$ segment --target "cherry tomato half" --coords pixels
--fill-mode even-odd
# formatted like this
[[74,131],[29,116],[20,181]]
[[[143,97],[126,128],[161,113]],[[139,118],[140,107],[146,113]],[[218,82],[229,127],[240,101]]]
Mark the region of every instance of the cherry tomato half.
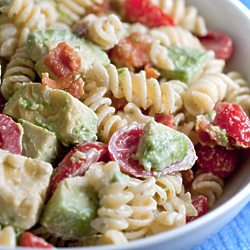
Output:
[[29,232],[25,232],[22,236],[20,243],[20,246],[24,247],[37,248],[44,248],[57,249],[54,246],[48,243],[42,238],[35,235]]
[[192,199],[192,203],[193,205],[196,209],[198,213],[198,215],[196,216],[188,216],[186,217],[186,221],[187,223],[196,219],[200,217],[206,213],[207,209],[207,198],[205,196],[201,195],[196,195],[198,196],[193,196]]
[[129,125],[122,128],[118,130],[114,133],[110,139],[108,146],[109,153],[112,160],[119,162],[120,167],[123,172],[136,177],[143,178],[151,176],[158,176],[182,170],[186,170],[188,167],[186,166],[192,167],[191,163],[195,163],[196,157],[191,141],[190,140],[189,154],[185,157],[183,161],[175,163],[168,167],[167,167],[161,171],[157,171],[151,168],[151,171],[147,171],[139,162],[139,161],[134,159],[132,155],[136,154],[137,149],[141,134],[143,133],[144,124],[137,124],[135,125]]
[[0,147],[1,149],[9,151],[10,153],[17,154],[22,154],[22,134],[17,123],[15,122],[9,117],[3,114],[0,114]]
[[125,3],[125,9],[128,16],[132,22],[138,22],[150,28],[163,26],[172,25],[170,26],[175,26],[176,24],[173,18],[167,14],[162,11],[162,9],[152,3],[148,0],[125,0],[124,5]]
[[[82,176],[84,174],[91,164],[103,160],[106,155],[108,151],[108,149],[107,145],[101,142],[86,142],[75,147],[69,152],[59,164],[56,170],[55,174],[52,178],[50,189],[51,194],[53,194],[57,187],[60,181],[68,177]],[[80,155],[77,155],[78,151],[80,152]],[[83,152],[82,157],[81,156],[81,152],[82,154]]]
[[226,34],[221,32],[211,30],[209,31],[208,31],[207,35],[202,37],[198,37],[201,43],[205,48],[207,50],[212,50],[215,52],[215,56],[217,59],[221,59],[226,60],[231,56],[233,49],[233,43],[231,38]]

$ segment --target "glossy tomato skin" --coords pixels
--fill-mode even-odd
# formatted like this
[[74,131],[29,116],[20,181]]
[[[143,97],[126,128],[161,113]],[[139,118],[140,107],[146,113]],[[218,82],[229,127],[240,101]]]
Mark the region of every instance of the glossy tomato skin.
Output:
[[130,125],[126,126],[121,129],[117,130],[112,136],[109,141],[108,148],[111,159],[118,162],[120,166],[122,172],[126,173],[133,176],[140,178],[145,178],[151,176],[159,176],[187,169],[187,166],[192,167],[191,163],[195,163],[196,157],[191,141],[188,138],[190,147],[189,146],[189,151],[187,155],[183,160],[184,161],[174,163],[160,171],[154,170],[153,168],[149,171],[146,170],[143,165],[140,164],[138,160],[133,157],[136,153],[140,138],[144,128],[144,124],[137,124],[135,125]]
[[9,151],[10,153],[17,154],[22,154],[22,134],[17,123],[15,122],[9,117],[3,114],[0,114],[0,147],[1,149]]
[[172,115],[156,115],[155,117],[155,121],[162,124],[170,127],[171,128],[173,127],[174,123],[174,116]]
[[233,51],[233,42],[230,36],[224,33],[212,30],[209,30],[206,36],[200,37],[198,37],[202,45],[204,46],[206,50],[212,50],[215,52],[215,56],[217,59],[221,59],[226,60],[230,57]]
[[220,129],[225,129],[227,134],[243,145],[245,147],[250,147],[250,121],[248,117],[243,110],[239,105],[235,103],[225,102],[220,102],[215,105],[214,110],[216,111],[216,115],[214,119],[211,124],[220,127]]
[[240,153],[240,149],[232,150],[228,150],[224,147],[218,145],[214,147],[213,148],[209,146],[202,146],[197,153],[198,158],[196,162],[201,168],[204,172],[210,172],[219,177],[223,179],[231,175],[236,167],[239,160]]
[[132,22],[138,22],[148,27],[149,28],[171,25],[171,26],[175,26],[176,24],[173,18],[162,11],[162,9],[152,3],[148,0],[125,0],[124,3],[126,12],[128,16]]
[[[53,194],[59,183],[59,182],[65,178],[70,177],[82,176],[86,172],[90,165],[96,162],[100,161],[105,160],[106,156],[108,153],[108,146],[105,144],[101,142],[88,142],[81,144],[74,147],[63,159],[59,164],[57,169],[53,177],[52,177],[50,189],[50,193]],[[85,154],[86,158],[81,158],[75,161],[75,163],[72,159],[73,155],[78,151]]]
[[206,213],[207,209],[207,198],[205,196],[201,195],[197,195],[192,197],[192,203],[193,205],[196,209],[198,213],[198,215],[196,216],[188,216],[186,217],[186,221],[187,223],[196,219],[200,217]]
[[54,246],[48,243],[42,238],[35,235],[29,232],[25,232],[22,236],[20,243],[21,248],[22,247],[39,248],[44,248],[57,249]]

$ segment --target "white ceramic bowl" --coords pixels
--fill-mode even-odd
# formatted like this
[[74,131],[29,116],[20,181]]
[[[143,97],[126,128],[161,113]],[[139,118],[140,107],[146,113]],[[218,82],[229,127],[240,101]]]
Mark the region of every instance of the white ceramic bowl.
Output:
[[[152,249],[163,250],[186,250],[191,249],[200,244],[217,232],[238,214],[250,199],[250,160],[246,153],[242,164],[235,172],[231,178],[225,184],[223,194],[217,202],[214,208],[202,217],[179,228],[163,233],[143,239],[136,240],[124,245],[114,245],[90,247],[85,247],[81,249],[102,250],[123,250],[127,249],[134,250],[148,250]],[[186,0],[187,5],[195,5],[199,9],[199,13],[204,17],[209,28],[225,32],[231,36],[234,42],[234,50],[233,55],[227,65],[227,70],[236,70],[242,73],[245,78],[250,82],[250,72],[249,68],[250,62],[250,11],[237,0]],[[75,248],[66,248],[69,250],[77,249]],[[16,249],[25,249],[18,247]],[[4,249],[2,246],[0,249]]]

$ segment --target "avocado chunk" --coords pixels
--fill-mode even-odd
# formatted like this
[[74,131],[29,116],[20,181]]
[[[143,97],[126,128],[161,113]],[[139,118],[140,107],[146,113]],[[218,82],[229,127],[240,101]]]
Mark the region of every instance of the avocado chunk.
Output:
[[183,48],[176,46],[171,46],[167,48],[168,50],[168,57],[173,61],[174,65],[174,69],[172,70],[167,70],[159,68],[157,68],[161,74],[165,77],[170,80],[172,79],[179,80],[188,84],[197,79],[202,72],[202,70],[208,58],[208,54],[202,50],[190,48]]
[[162,170],[167,167],[174,163],[182,161],[188,154],[189,150],[189,142],[184,134],[173,129],[169,127],[156,122],[150,121],[145,126],[141,135],[136,154],[135,155],[135,159],[139,159],[140,165],[141,163],[148,172],[152,168],[156,170]]
[[82,38],[80,38],[67,30],[36,30],[28,35],[27,46],[28,52],[32,60],[36,62],[35,68],[40,77],[42,77],[42,73],[49,72],[50,78],[55,79],[55,77],[46,67],[43,63],[43,58],[59,44],[59,43],[64,41],[70,46],[78,53],[81,58],[81,65],[80,74],[85,75],[91,67],[91,64],[95,61],[97,61],[103,65],[108,65],[110,62],[108,55],[98,46]]
[[10,153],[7,151],[0,149],[0,224],[13,226],[17,230],[27,230],[34,226],[38,221],[43,207],[53,168],[52,168],[51,164],[35,159],[28,158],[24,156]]
[[97,194],[93,190],[93,188],[88,187],[87,183],[83,177],[76,177],[72,178],[67,178],[61,181],[58,186],[53,195],[49,201],[46,205],[42,216],[40,221],[43,226],[50,232],[57,236],[62,237],[66,239],[81,239],[88,236],[94,235],[97,232],[91,227],[90,222],[97,217],[98,201]]
[[27,121],[20,119],[18,121],[21,125],[23,129],[22,146],[22,154],[27,157],[34,158],[45,161],[46,162],[53,163],[58,155],[59,153],[60,145],[54,133],[51,132],[44,128],[35,125]]
[[26,83],[19,88],[6,104],[3,113],[17,120],[22,119],[32,123],[36,125],[47,129],[55,134],[57,138],[63,145],[68,146],[71,144],[76,144],[88,141],[92,141],[97,139],[96,132],[97,134],[97,126],[98,118],[94,111],[89,108],[77,99],[68,93],[64,91],[43,86],[41,83]]

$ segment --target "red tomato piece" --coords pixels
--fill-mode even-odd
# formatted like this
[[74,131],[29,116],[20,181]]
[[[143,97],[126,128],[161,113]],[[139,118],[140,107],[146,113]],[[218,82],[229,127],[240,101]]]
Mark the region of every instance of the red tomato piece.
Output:
[[[60,181],[64,179],[64,178],[71,177],[82,176],[86,172],[90,165],[96,162],[100,161],[105,160],[106,154],[107,153],[108,155],[108,149],[107,145],[101,142],[88,142],[78,145],[71,150],[69,152],[59,164],[57,168],[54,176],[52,177],[50,189],[51,194],[53,194],[57,187]],[[86,157],[78,157],[76,154],[74,159],[74,154],[78,151],[86,155],[84,156]]]
[[175,27],[176,23],[172,17],[165,13],[164,13],[162,9],[152,3],[148,0],[125,0],[124,5],[125,5],[125,9],[128,16],[132,22],[138,22],[150,28],[151,28],[170,25]]
[[20,246],[24,247],[37,248],[47,248],[56,249],[55,247],[47,242],[42,238],[35,235],[29,232],[25,232],[22,236],[20,243]]
[[141,134],[143,133],[144,124],[138,124],[134,125],[129,125],[118,130],[113,134],[109,141],[108,148],[111,159],[118,162],[120,166],[121,171],[128,174],[136,177],[143,178],[151,176],[157,176],[182,170],[185,170],[191,163],[195,161],[196,157],[190,145],[190,149],[188,154],[183,161],[175,163],[168,167],[167,167],[161,171],[157,171],[153,169],[150,171],[145,170],[144,166],[139,163],[139,161],[133,158],[133,155],[136,154],[137,149]]
[[81,58],[77,52],[65,42],[62,42],[57,45],[57,47],[52,50],[48,55],[44,57],[43,62],[44,64],[55,76],[60,77],[67,75],[72,72],[76,72],[80,70],[81,64]]
[[119,42],[109,53],[110,60],[114,62],[118,62],[129,63],[136,67],[140,67],[149,62],[149,56],[148,56],[152,39],[150,36],[136,32],[130,35],[130,36],[122,38]]
[[230,36],[227,35],[227,34],[216,31],[211,30],[209,31],[208,31],[207,35],[202,37],[198,37],[201,43],[205,48],[207,50],[213,50],[215,53],[216,58],[219,59],[227,60],[231,55],[233,51],[233,42]]
[[196,195],[198,196],[193,196],[192,199],[192,203],[193,205],[196,209],[198,213],[198,215],[196,216],[188,216],[186,217],[186,221],[187,223],[196,219],[200,217],[206,213],[207,209],[207,198],[205,196],[201,195]]
[[9,117],[3,114],[0,114],[0,147],[1,149],[9,151],[10,153],[17,154],[22,154],[22,135],[17,123],[16,123]]
[[218,126],[222,129],[225,129],[227,134],[243,145],[243,147],[250,147],[250,121],[248,117],[241,107],[241,106],[235,103],[224,102],[220,102],[215,105],[214,110],[216,111],[216,115],[214,119],[211,123],[213,125]]
[[198,158],[196,162],[201,168],[204,172],[210,172],[217,176],[221,178],[225,178],[231,175],[233,172],[238,162],[240,154],[240,150],[239,149],[233,150],[228,150],[224,147],[223,147],[216,145],[218,146],[212,147],[214,148],[207,146],[202,146],[197,153]]
[[171,128],[173,127],[174,123],[174,116],[172,115],[156,115],[155,117],[155,121],[162,124],[170,127]]

